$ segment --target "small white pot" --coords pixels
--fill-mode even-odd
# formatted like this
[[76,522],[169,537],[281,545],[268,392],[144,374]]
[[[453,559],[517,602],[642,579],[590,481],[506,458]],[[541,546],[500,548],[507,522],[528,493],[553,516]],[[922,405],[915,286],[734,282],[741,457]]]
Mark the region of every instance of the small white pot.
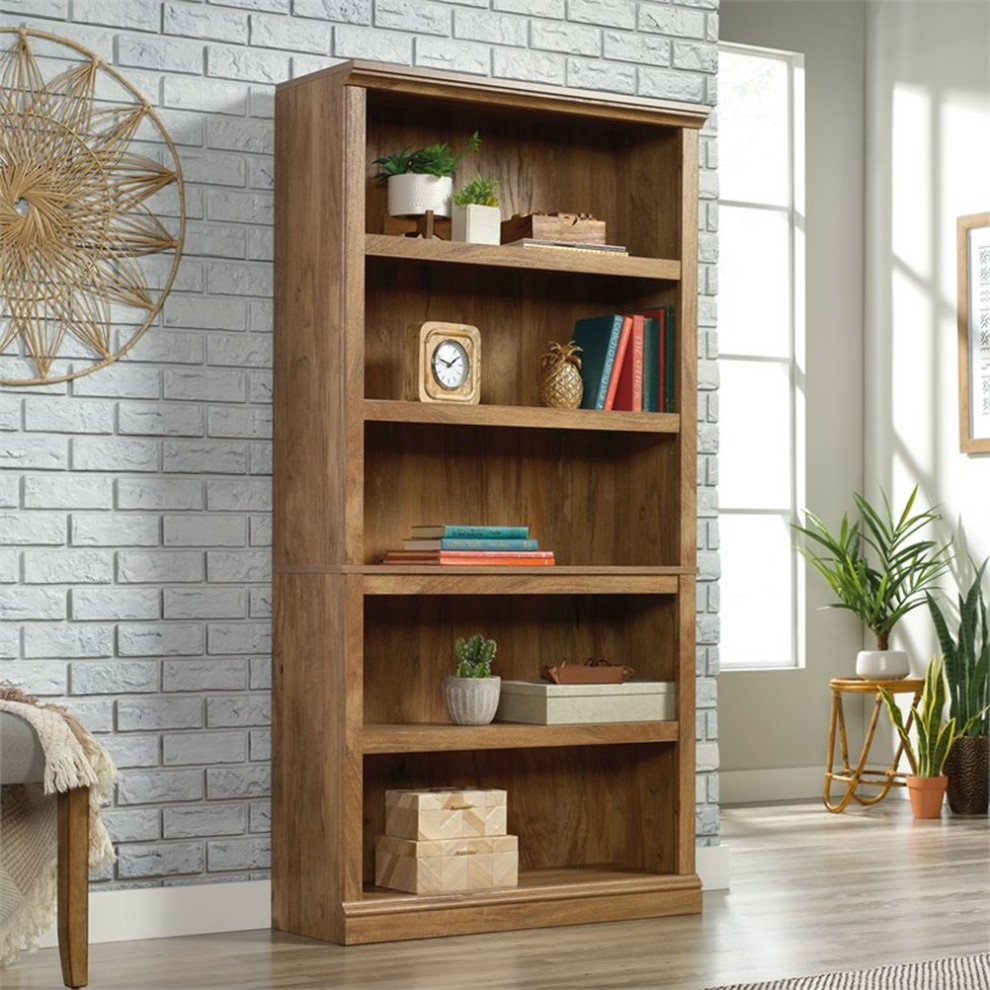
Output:
[[910,664],[908,654],[901,650],[863,650],[858,653],[855,667],[856,675],[864,679],[873,680],[891,680],[902,679],[910,674]]
[[448,674],[444,679],[444,695],[452,722],[459,725],[485,725],[491,723],[496,712],[500,695],[501,678],[497,675],[484,678],[463,678]]
[[456,205],[452,205],[452,240],[484,244],[499,244],[501,232],[501,214],[498,206],[484,206],[476,204]]
[[389,177],[387,184],[387,211],[390,216],[419,216],[431,210],[435,216],[450,217],[453,182],[451,175],[440,177],[426,174],[414,173],[405,173]]

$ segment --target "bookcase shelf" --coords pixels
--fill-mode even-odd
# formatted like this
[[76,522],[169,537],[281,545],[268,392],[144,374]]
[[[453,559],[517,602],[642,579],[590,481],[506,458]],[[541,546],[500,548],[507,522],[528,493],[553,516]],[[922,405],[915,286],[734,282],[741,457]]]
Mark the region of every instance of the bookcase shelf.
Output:
[[[281,84],[276,93],[275,345],[273,491],[273,927],[342,944],[698,912],[702,906],[694,859],[697,132],[705,117],[699,108],[353,62]],[[481,171],[499,177],[503,215],[543,210],[588,213],[607,221],[609,242],[626,245],[630,254],[466,244],[381,235],[385,199],[370,162],[397,149],[446,141],[456,149],[476,127],[482,135]],[[520,886],[457,897],[419,897],[374,888],[374,844],[383,827],[386,790],[456,784],[506,789],[510,832],[519,836]],[[451,669],[454,638],[477,631],[498,639],[497,673],[508,679],[533,679],[543,663],[603,657],[635,667],[637,679],[674,682],[676,702],[671,721],[560,725],[452,726],[443,705],[439,682]],[[538,395],[539,360],[549,341],[567,342],[577,318],[672,305],[677,315],[674,413],[633,413],[541,408]],[[525,524],[558,561],[554,567],[391,566],[379,562],[418,523]],[[481,402],[470,407],[408,401],[404,377],[406,328],[430,319],[477,325],[482,339]]]

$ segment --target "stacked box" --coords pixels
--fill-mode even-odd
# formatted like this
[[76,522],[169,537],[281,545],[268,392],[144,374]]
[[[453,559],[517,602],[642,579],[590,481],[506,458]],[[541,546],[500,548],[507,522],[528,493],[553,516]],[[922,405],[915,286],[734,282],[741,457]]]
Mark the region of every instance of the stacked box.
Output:
[[507,834],[506,794],[504,790],[452,789],[386,791],[386,834],[379,837],[376,847],[376,885],[418,894],[457,893],[517,885],[518,879],[518,841],[516,836]]
[[502,680],[496,720],[545,725],[635,721],[669,721],[675,718],[675,685],[671,682],[631,681],[619,684],[556,684],[544,681],[524,681]]

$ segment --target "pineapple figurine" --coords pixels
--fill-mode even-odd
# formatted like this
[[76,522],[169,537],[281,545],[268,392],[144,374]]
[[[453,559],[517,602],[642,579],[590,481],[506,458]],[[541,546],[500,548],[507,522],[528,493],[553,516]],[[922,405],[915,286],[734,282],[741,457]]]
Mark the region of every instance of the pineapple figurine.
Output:
[[583,396],[583,383],[580,372],[582,360],[576,355],[582,350],[573,340],[564,346],[554,341],[549,342],[549,348],[541,357],[541,367],[539,383],[539,393],[540,401],[543,406],[574,409],[580,406]]

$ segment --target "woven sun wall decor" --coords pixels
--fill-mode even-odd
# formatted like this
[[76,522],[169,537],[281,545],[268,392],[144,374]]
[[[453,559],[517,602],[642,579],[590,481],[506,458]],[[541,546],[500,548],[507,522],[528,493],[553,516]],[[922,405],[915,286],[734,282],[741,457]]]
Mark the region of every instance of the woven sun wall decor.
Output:
[[174,281],[181,255],[186,218],[181,169],[175,146],[148,101],[101,58],[69,40],[35,30],[0,28],[0,385],[34,385],[65,381],[103,368],[127,352],[155,319]]

